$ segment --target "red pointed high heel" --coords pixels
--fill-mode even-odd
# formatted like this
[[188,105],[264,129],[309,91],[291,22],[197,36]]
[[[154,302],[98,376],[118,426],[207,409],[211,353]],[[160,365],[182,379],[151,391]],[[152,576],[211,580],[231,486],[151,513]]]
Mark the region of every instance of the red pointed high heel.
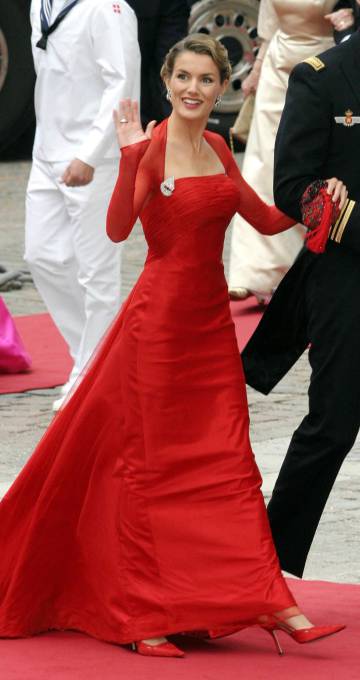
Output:
[[296,629],[284,620],[279,619],[275,616],[271,616],[267,621],[259,623],[260,627],[267,631],[272,637],[274,641],[276,649],[279,655],[283,655],[284,653],[276,633],[277,630],[281,630],[290,636],[296,642],[301,644],[313,642],[337,633],[344,629],[346,626],[341,624],[337,625],[315,626],[308,628]]
[[135,651],[141,655],[147,656],[158,657],[172,657],[181,658],[185,656],[185,653],[170,642],[161,643],[156,645],[149,645],[142,641],[141,641],[131,643],[132,650]]

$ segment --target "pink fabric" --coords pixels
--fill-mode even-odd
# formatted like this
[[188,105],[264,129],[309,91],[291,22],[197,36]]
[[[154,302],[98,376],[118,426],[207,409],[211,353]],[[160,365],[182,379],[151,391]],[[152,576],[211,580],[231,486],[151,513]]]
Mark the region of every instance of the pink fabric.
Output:
[[31,365],[31,359],[24,347],[17,331],[13,320],[2,298],[0,296],[0,373],[19,373],[28,370]]

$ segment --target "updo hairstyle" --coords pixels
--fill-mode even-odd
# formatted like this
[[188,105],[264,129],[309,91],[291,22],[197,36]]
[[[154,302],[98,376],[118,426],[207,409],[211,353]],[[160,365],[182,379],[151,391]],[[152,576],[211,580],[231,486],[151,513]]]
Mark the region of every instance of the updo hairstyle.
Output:
[[173,72],[177,57],[182,53],[188,51],[198,54],[210,56],[213,61],[216,65],[219,71],[221,84],[230,78],[231,74],[231,65],[229,59],[227,50],[221,42],[210,36],[202,33],[195,33],[190,35],[178,42],[170,49],[165,58],[160,74],[163,81],[169,80]]

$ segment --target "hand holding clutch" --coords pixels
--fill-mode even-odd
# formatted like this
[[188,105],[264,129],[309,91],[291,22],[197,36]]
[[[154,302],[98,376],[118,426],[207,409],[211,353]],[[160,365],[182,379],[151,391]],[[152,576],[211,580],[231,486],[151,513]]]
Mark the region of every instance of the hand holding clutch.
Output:
[[346,200],[347,196],[347,191],[343,183],[333,177],[331,180],[317,180],[309,185],[302,196],[301,203],[302,217],[303,223],[309,230],[305,237],[306,246],[311,251],[317,253],[321,253],[325,250],[331,226],[335,223]]

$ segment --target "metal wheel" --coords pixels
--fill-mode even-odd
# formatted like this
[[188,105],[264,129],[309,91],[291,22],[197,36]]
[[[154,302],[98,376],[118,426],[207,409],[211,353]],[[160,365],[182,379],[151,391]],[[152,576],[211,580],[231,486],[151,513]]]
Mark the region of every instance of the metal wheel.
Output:
[[[35,78],[30,41],[30,27],[29,14],[30,0],[11,0],[11,2],[0,2],[0,153],[3,160],[8,158],[7,154],[11,150],[18,140],[20,140],[20,155],[24,154],[27,142],[22,136],[30,131],[34,119],[33,106],[33,91]],[[31,135],[30,132],[28,145],[31,149]]]

